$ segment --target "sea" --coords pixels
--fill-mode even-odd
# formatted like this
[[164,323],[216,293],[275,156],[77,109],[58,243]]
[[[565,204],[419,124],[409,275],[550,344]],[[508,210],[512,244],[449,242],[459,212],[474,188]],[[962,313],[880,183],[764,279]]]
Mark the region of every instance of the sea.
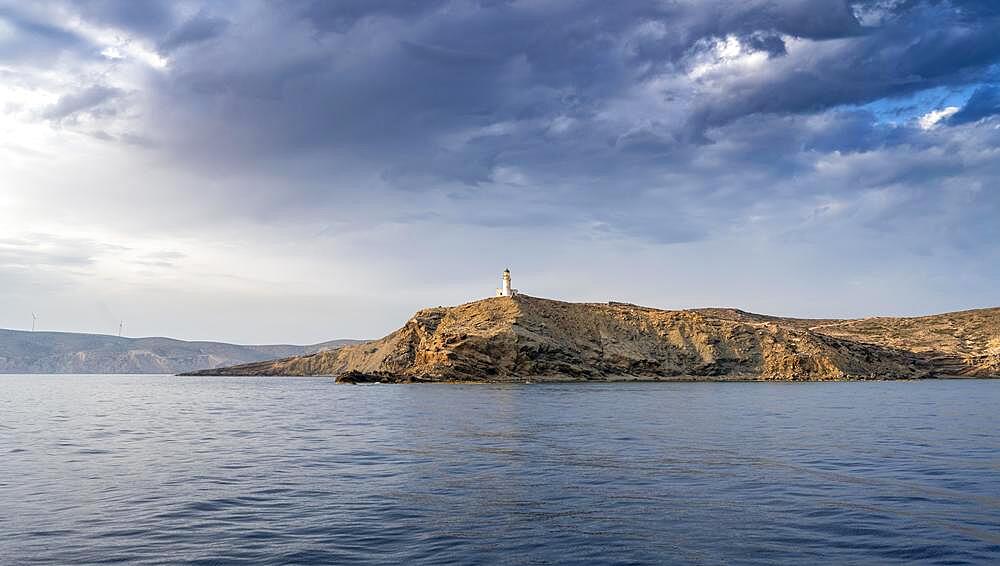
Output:
[[663,383],[337,385],[327,378],[192,377],[121,375],[0,375],[0,564],[640,564],[771,565],[1000,564],[1000,380],[802,383]]

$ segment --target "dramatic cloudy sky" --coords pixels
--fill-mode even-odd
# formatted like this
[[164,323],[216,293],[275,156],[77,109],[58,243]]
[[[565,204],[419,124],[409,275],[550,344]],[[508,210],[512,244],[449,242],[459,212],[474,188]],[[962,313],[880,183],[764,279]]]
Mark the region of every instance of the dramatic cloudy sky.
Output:
[[25,328],[37,311],[41,329],[113,332],[124,318],[130,335],[166,335],[250,342],[302,342],[383,335],[420,307],[463,302],[491,294],[503,267],[512,267],[517,287],[530,294],[569,300],[621,300],[662,307],[735,306],[768,313],[808,316],[910,315],[1000,304],[1000,4],[992,0],[661,0],[609,2],[604,0],[51,1],[0,0],[0,327]]

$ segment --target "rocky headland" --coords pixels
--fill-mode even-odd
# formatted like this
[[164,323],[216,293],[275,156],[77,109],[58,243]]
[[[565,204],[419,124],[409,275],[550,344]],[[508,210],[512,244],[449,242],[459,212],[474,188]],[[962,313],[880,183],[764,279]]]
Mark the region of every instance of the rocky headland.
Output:
[[1000,307],[915,318],[872,318],[849,320],[822,320],[773,317],[731,309],[662,310],[623,303],[570,303],[521,295],[490,298],[453,307],[428,308],[418,312],[401,328],[379,340],[287,358],[196,372],[203,375],[330,375],[342,382],[465,382],[680,380],[781,380],[914,379],[940,377],[1000,377]]

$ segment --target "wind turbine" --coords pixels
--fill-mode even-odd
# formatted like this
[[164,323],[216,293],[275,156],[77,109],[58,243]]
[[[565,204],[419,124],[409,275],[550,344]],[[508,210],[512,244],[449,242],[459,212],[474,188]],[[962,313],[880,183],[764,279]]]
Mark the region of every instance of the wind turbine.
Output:
[[37,315],[36,313],[32,313],[32,329],[31,327],[32,332],[34,332],[36,328],[37,319]]
[[123,335],[125,326],[126,324],[125,320],[121,320],[120,323],[119,327],[118,336],[120,337]]

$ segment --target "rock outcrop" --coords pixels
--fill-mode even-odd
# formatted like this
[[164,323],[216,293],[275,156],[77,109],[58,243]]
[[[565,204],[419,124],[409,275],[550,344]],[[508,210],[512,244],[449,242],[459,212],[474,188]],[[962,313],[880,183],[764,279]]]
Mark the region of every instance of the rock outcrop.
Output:
[[731,309],[661,310],[620,303],[570,303],[518,295],[492,298],[453,307],[438,307],[418,311],[402,328],[379,340],[309,355],[219,369],[203,373],[230,375],[335,375],[345,382],[454,381],[687,380],[812,380],[912,378],[997,375],[996,356],[989,351],[990,332],[1000,335],[1000,308],[912,319],[813,320],[772,317]]

